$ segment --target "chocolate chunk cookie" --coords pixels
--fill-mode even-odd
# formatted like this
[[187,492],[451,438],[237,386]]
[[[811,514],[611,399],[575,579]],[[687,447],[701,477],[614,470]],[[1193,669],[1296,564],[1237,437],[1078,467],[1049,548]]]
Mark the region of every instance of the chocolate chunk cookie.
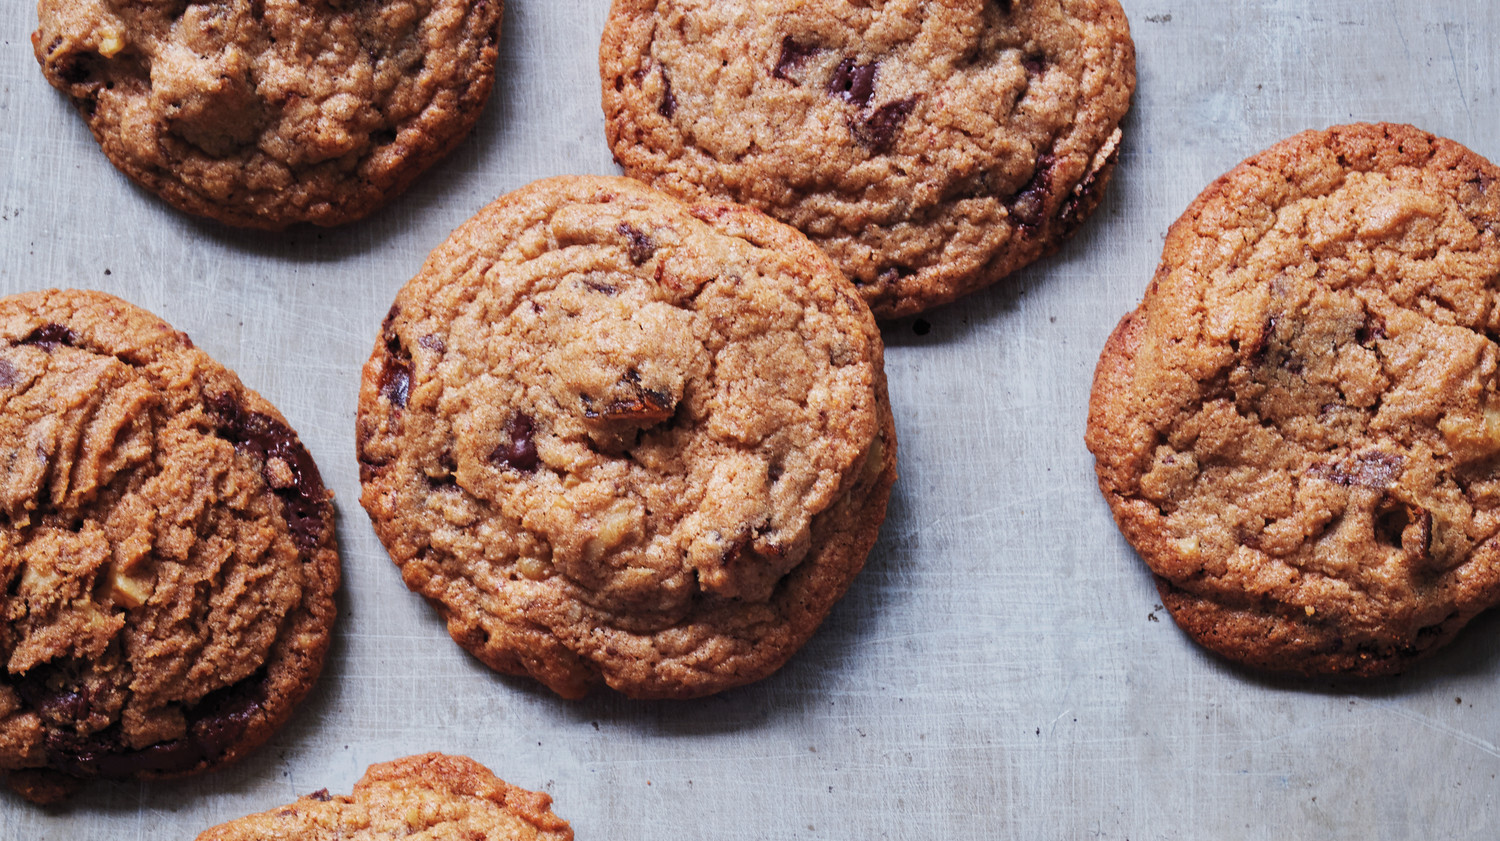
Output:
[[235,225],[273,229],[300,222],[334,226],[364,216],[403,190],[417,174],[449,151],[473,126],[492,86],[502,0],[359,0],[355,2],[263,0],[39,0],[40,27],[31,39],[47,80],[72,98],[109,159],[131,178],[180,209]]
[[600,681],[636,697],[695,697],[753,681],[774,671],[803,644],[861,567],[879,528],[895,473],[895,438],[883,372],[882,344],[867,307],[828,259],[799,233],[748,208],[717,203],[689,206],[625,178],[578,177],[544,180],[497,200],[452,234],[397,296],[363,375],[357,437],[365,509],[408,586],[435,604],[456,641],[497,671],[532,675],[563,696],[576,698]]
[[1314,674],[1374,675],[1395,672],[1447,642],[1475,615],[1500,601],[1500,346],[1500,169],[1456,143],[1401,125],[1355,125],[1303,133],[1245,161],[1198,197],[1168,233],[1162,261],[1140,307],[1122,320],[1105,347],[1095,378],[1087,434],[1101,486],[1121,529],[1155,574],[1163,602],[1190,636],[1232,660],[1263,668]]
[[626,173],[688,198],[717,197],[750,204],[806,232],[853,279],[879,318],[911,314],[972,292],[1055,250],[1096,207],[1119,153],[1120,129],[1135,84],[1134,51],[1125,16],[1116,0],[907,0],[888,2],[751,0],[614,0],[599,54],[609,143]]
[[101,292],[53,291],[0,298],[0,589],[0,769],[23,795],[42,801],[64,797],[80,777],[156,777],[192,773],[235,760],[263,742],[287,719],[319,673],[327,643],[339,573],[331,506],[313,460],[277,411],[179,333],[149,313]]
[[324,789],[301,798],[293,804],[214,827],[199,835],[197,841],[368,841],[408,837],[438,841],[449,839],[486,839],[490,841],[571,841],[574,836],[569,824],[551,812],[549,795],[513,787],[470,758],[432,753],[373,765],[355,786],[352,796],[332,796]]

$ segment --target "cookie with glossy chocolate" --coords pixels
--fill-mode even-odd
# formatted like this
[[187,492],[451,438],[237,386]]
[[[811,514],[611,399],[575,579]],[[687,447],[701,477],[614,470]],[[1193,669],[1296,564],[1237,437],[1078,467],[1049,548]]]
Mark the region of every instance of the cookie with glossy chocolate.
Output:
[[571,841],[574,836],[569,825],[550,810],[551,797],[510,785],[470,758],[432,753],[373,765],[355,785],[351,796],[333,796],[323,789],[288,805],[226,823],[202,832],[196,841],[368,841],[409,837],[437,841],[479,839],[487,841]]
[[1096,207],[1119,155],[1121,128],[1135,83],[1134,51],[1125,15],[1116,0],[932,0],[878,3],[771,0],[614,0],[599,52],[608,143],[628,174],[695,201],[710,197],[750,204],[804,231],[853,279],[879,318],[912,314],[980,289],[1056,249]]
[[883,371],[881,339],[866,305],[824,254],[794,230],[746,207],[716,203],[688,205],[623,177],[546,179],[501,198],[453,233],[398,295],[364,370],[357,421],[364,506],[408,586],[438,608],[455,640],[497,671],[532,675],[560,694],[575,698],[600,682],[636,697],[696,697],[760,679],[781,666],[808,638],[860,569],[877,535],[895,473],[895,437]]
[[332,226],[362,217],[385,203],[461,140],[474,125],[493,83],[502,0],[367,0],[358,3],[292,2],[285,0],[198,0],[192,3],[131,0],[39,0],[39,27],[32,37],[35,54],[49,82],[72,99],[110,161],[131,178],[180,209],[235,225],[277,229],[299,221]]
[[1122,320],[1104,348],[1093,387],[1086,442],[1095,455],[1099,483],[1121,529],[1154,573],[1163,602],[1184,631],[1225,657],[1260,668],[1315,674],[1378,675],[1397,671],[1446,643],[1474,616],[1500,601],[1500,176],[1495,166],[1459,144],[1404,125],[1351,125],[1300,134],[1248,159],[1208,188],[1170,229],[1159,268],[1140,306]]
[[0,298],[0,590],[0,769],[20,792],[37,801],[63,797],[80,779],[158,777],[198,772],[237,759],[267,739],[288,717],[319,674],[328,640],[339,573],[329,494],[308,452],[277,410],[158,317],[104,293],[54,290]]

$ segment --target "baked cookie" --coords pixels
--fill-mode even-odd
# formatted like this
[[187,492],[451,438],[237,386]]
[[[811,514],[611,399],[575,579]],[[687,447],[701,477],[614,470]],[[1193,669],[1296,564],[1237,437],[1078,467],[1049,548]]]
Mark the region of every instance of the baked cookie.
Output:
[[407,584],[440,610],[455,640],[496,671],[532,675],[563,696],[578,697],[600,681],[635,697],[696,697],[753,681],[775,671],[808,638],[863,564],[882,520],[895,471],[895,434],[885,387],[881,339],[867,308],[823,254],[797,232],[745,207],[723,204],[688,205],[624,178],[574,177],[544,180],[497,200],[452,234],[397,296],[363,376],[357,424],[364,507]]
[[574,836],[569,825],[550,810],[551,798],[544,793],[532,792],[508,784],[470,758],[430,753],[371,766],[354,788],[352,796],[330,796],[325,789],[301,798],[293,804],[214,827],[200,834],[196,841],[325,841],[368,841],[407,837],[437,841],[484,839],[491,841],[570,841]]
[[39,802],[64,797],[80,777],[155,777],[193,773],[237,759],[268,738],[288,717],[319,674],[335,610],[332,598],[340,577],[331,504],[312,459],[277,410],[154,315],[103,293],[54,290],[0,298],[0,590],[0,769],[16,789]]
[[752,205],[806,232],[853,279],[879,318],[913,314],[981,288],[1055,250],[1097,206],[1118,155],[1123,118],[1135,84],[1134,49],[1118,0],[895,0],[887,2],[756,0],[614,0],[599,52],[608,141],[626,173],[693,200],[717,197]]
[[363,217],[406,188],[415,176],[455,146],[474,124],[492,86],[502,0],[362,0],[358,2],[259,0],[39,0],[40,26],[31,40],[48,81],[73,99],[107,156],[122,171],[181,210],[241,226],[276,229],[300,222],[334,226]]
[[1500,324],[1500,169],[1456,143],[1402,125],[1353,125],[1299,134],[1249,159],[1210,186],[1170,228],[1161,263],[1140,307],[1125,317],[1107,342],[1096,373],[1086,434],[1100,483],[1122,531],[1154,572],[1164,604],[1190,636],[1231,660],[1271,670],[1368,676],[1396,672],[1450,640],[1468,620],[1500,600],[1500,396],[1497,392]]

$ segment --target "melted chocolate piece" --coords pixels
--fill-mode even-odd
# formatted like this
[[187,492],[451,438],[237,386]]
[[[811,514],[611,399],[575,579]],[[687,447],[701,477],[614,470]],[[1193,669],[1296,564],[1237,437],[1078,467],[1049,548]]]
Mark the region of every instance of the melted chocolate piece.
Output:
[[1403,456],[1379,451],[1373,451],[1359,454],[1344,462],[1329,464],[1315,464],[1309,470],[1307,475],[1343,486],[1356,486],[1380,490],[1387,489],[1402,471],[1404,460]]
[[1028,74],[1033,76],[1042,74],[1046,66],[1046,61],[1045,56],[1037,55],[1026,55],[1021,60],[1021,64]]
[[677,107],[677,102],[673,93],[670,79],[664,67],[661,71],[661,75],[663,87],[663,97],[661,102],[658,107],[658,113],[667,118],[672,118],[675,114]]
[[533,438],[535,430],[534,418],[524,413],[517,413],[506,425],[505,432],[509,439],[508,443],[501,443],[490,453],[489,460],[494,464],[509,467],[524,473],[534,472],[539,464],[539,459]]
[[1070,234],[1076,230],[1087,214],[1097,203],[1097,194],[1103,185],[1102,173],[1111,171],[1119,156],[1119,149],[1117,145],[1107,158],[1104,165],[1089,172],[1070,194],[1059,215],[1066,234]]
[[444,341],[440,336],[429,334],[423,336],[418,339],[418,345],[428,350],[438,353],[445,353],[447,349]]
[[853,58],[844,58],[836,68],[828,86],[828,94],[863,108],[867,106],[873,97],[877,72],[879,66],[878,62],[865,65],[858,65]]
[[[253,454],[262,461],[262,474],[271,488],[283,501],[285,519],[295,541],[306,550],[316,547],[323,537],[326,494],[318,468],[294,432],[276,419],[261,413],[244,411],[231,394],[225,393],[208,398],[206,409],[217,425],[219,437],[231,442],[236,448]],[[276,487],[272,482],[266,462],[278,458],[289,467],[293,475],[293,484],[287,488]]]
[[1037,168],[1030,182],[1009,203],[1010,214],[1020,227],[1034,229],[1045,220],[1046,198],[1051,189],[1053,169],[1056,162],[1052,155],[1043,155],[1038,158]]
[[320,802],[328,802],[333,799],[327,788],[324,788],[307,795],[308,799],[314,800]]
[[888,150],[907,118],[915,107],[916,99],[915,97],[887,103],[879,107],[854,128],[855,137],[860,143],[875,152],[883,152]]
[[409,397],[411,370],[409,362],[390,356],[382,369],[379,382],[379,392],[398,410],[406,407]]
[[657,248],[655,241],[648,235],[628,223],[623,222],[617,227],[617,231],[625,238],[628,255],[633,265],[639,266],[651,259]]
[[135,751],[125,746],[118,725],[85,737],[69,731],[49,731],[45,739],[46,767],[75,776],[96,776],[108,778],[124,778],[146,773],[168,774],[188,771],[203,763],[218,760],[241,738],[256,715],[264,708],[266,688],[265,675],[259,672],[249,678],[208,694],[197,705],[186,711],[188,736]]
[[792,79],[787,75],[787,71],[800,68],[806,60],[819,51],[819,47],[799,44],[790,36],[785,36],[782,41],[780,56],[772,73],[773,77],[797,84],[796,80]]
[[592,290],[608,296],[615,296],[618,292],[618,288],[613,285],[592,280],[583,280],[583,285]]
[[0,359],[0,388],[7,388],[16,384],[20,379],[19,374],[11,363],[4,359]]
[[59,345],[75,346],[78,337],[67,327],[53,323],[49,323],[38,327],[21,340],[17,344],[34,345],[40,347],[49,353]]

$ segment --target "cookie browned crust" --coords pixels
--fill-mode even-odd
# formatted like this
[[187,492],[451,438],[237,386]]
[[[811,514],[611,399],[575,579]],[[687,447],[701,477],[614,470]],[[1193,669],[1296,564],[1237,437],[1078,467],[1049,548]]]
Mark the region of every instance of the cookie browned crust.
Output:
[[0,298],[0,586],[7,595],[0,607],[0,765],[23,795],[42,801],[65,796],[79,777],[154,777],[193,773],[237,759],[267,739],[288,717],[319,674],[335,612],[333,597],[339,578],[332,509],[315,464],[278,411],[158,317],[104,293],[54,290]]
[[289,805],[226,823],[202,832],[196,841],[326,841],[368,841],[407,837],[437,841],[480,839],[491,841],[570,841],[575,836],[567,823],[550,811],[550,796],[509,785],[480,764],[466,757],[429,753],[371,766],[354,788],[352,796],[330,796],[326,789],[301,798]]
[[876,537],[895,474],[895,435],[884,381],[881,340],[868,309],[826,256],[797,232],[749,208],[718,203],[689,206],[626,178],[574,177],[543,180],[499,199],[455,231],[397,296],[363,376],[357,425],[364,505],[406,583],[441,611],[455,640],[498,671],[532,675],[563,696],[577,697],[599,682],[636,697],[696,697],[756,680],[774,671],[804,643],[861,567]]
[[370,0],[356,4],[283,0],[224,0],[153,2],[142,0],[38,0],[40,26],[31,39],[47,80],[72,98],[107,156],[119,169],[181,210],[240,226],[274,229],[301,222],[335,226],[367,215],[405,188],[419,173],[449,151],[473,126],[493,84],[502,0]]
[[1209,187],[1169,230],[1161,264],[1139,308],[1125,317],[1109,339],[1096,372],[1087,433],[1100,484],[1123,533],[1155,573],[1163,601],[1179,625],[1200,642],[1230,659],[1269,670],[1368,676],[1396,672],[1450,640],[1472,617],[1500,601],[1500,414],[1496,367],[1500,362],[1500,169],[1460,145],[1403,125],[1352,125],[1299,134],[1249,159]]
[[1116,0],[931,0],[878,3],[769,0],[614,0],[599,52],[609,146],[628,174],[690,199],[720,198],[752,205],[804,231],[853,279],[879,318],[912,314],[984,287],[1056,249],[1097,206],[1117,158],[1123,119],[1135,84],[1134,50],[1125,16]]

